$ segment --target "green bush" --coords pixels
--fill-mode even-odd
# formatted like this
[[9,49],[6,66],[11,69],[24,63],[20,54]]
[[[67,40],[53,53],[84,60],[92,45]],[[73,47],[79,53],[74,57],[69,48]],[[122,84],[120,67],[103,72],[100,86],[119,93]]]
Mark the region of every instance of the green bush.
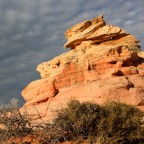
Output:
[[102,120],[99,125],[99,136],[102,137],[103,135],[103,141],[105,138],[105,142],[104,143],[125,143],[125,144],[130,143],[134,143],[132,144],[138,143],[136,144],[144,142],[144,130],[142,126],[143,124],[142,119],[144,115],[143,114],[139,109],[133,106],[120,103],[113,102],[109,102],[111,103],[108,103],[104,106],[105,112]]
[[86,139],[88,136],[97,135],[98,131],[98,126],[97,128],[99,122],[101,118],[101,116],[103,112],[103,108],[96,104],[88,103],[90,102],[82,103],[81,103],[77,101],[70,101],[72,102],[68,103],[67,107],[63,109],[58,112],[58,116],[55,120],[54,122],[58,128],[59,127],[61,129],[62,133],[65,132],[63,133],[67,132],[67,139],[77,139],[81,137],[81,138]]
[[72,140],[77,141],[82,139],[83,140],[87,139],[88,143],[92,143],[109,144],[116,144],[120,143],[125,144],[129,143],[136,144],[144,142],[144,130],[142,126],[143,124],[142,120],[143,116],[143,112],[142,112],[138,109],[136,107],[120,103],[113,102],[109,103],[108,102],[105,106],[101,106],[87,102],[85,103],[81,103],[77,101],[71,101],[66,108],[64,108],[58,112],[58,115],[54,122],[56,128],[60,130],[63,135],[56,137],[52,137],[61,140]]

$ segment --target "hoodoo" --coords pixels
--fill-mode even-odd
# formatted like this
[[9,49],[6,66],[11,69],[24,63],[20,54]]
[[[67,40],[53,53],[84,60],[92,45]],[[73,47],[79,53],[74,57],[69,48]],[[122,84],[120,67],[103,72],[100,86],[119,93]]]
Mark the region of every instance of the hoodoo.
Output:
[[103,19],[102,14],[96,18],[89,20],[84,21],[71,27],[65,32],[65,36],[68,40],[64,46],[71,49],[71,50],[47,62],[44,62],[38,65],[37,70],[41,74],[41,79],[32,82],[22,91],[22,95],[26,101],[25,105],[21,108],[21,112],[26,110],[29,114],[33,115],[33,120],[36,122],[40,122],[42,118],[44,121],[49,121],[53,119],[58,109],[64,107],[70,100],[74,99],[78,100],[82,102],[87,101],[102,104],[108,101],[116,101],[134,105],[144,111],[144,52],[140,51],[139,41],[132,35],[127,33],[122,29],[118,27],[111,25],[107,24]]

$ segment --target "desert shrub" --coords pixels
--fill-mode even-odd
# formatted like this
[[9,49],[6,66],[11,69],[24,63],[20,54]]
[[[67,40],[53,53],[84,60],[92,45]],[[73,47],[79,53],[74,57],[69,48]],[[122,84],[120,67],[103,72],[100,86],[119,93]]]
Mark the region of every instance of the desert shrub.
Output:
[[104,108],[105,112],[102,120],[100,124],[99,125],[99,136],[101,143],[108,144],[110,143],[115,144],[120,144],[118,143],[127,144],[133,144],[138,143],[136,144],[144,143],[144,130],[142,126],[143,124],[142,119],[144,115],[143,114],[139,109],[133,106],[120,103],[112,102],[108,103],[104,106]]
[[32,136],[39,139],[40,144],[56,144],[66,141],[74,141],[79,144],[84,142],[90,144],[139,144],[144,143],[144,125],[142,120],[144,115],[140,110],[133,106],[128,105],[120,103],[112,102],[106,104],[106,105],[102,106],[88,102],[82,103],[78,101],[70,101],[67,106],[68,107],[63,108],[57,112],[57,116],[54,120],[52,124],[42,122],[44,123],[38,125],[32,126],[30,122],[30,117],[26,114],[21,114],[19,110],[19,105],[18,107],[17,101],[13,100],[7,105],[0,104],[0,124],[4,124],[5,129],[0,128],[0,143],[6,142],[8,139],[16,137],[17,138],[22,138],[28,135]]
[[23,137],[31,133],[32,131],[32,127],[30,127],[30,120],[27,114],[21,114],[19,110],[18,101],[13,99],[13,100],[10,101],[9,104],[0,104],[0,124],[4,126],[4,127],[2,130],[0,127],[0,142],[6,141],[11,138],[14,137]]
[[101,113],[103,113],[103,108],[96,104],[88,103],[90,102],[81,103],[78,101],[70,101],[72,102],[68,103],[67,107],[62,109],[63,110],[58,111],[58,115],[56,119],[54,121],[55,128],[58,129],[61,134],[59,137],[55,137],[61,141],[64,140],[70,140],[87,139],[88,137],[92,137],[97,135],[98,131],[98,127],[97,127],[102,115]]
[[47,142],[51,143],[65,141],[69,140],[76,141],[78,142],[76,143],[80,143],[83,141],[87,141],[87,143],[91,144],[95,143],[96,144],[120,144],[118,143],[125,144],[129,143],[133,144],[137,143],[138,144],[143,142],[144,138],[144,130],[142,126],[143,124],[142,120],[143,116],[143,114],[140,110],[133,106],[128,105],[114,102],[108,103],[104,106],[101,106],[87,102],[85,103],[81,103],[77,101],[70,101],[72,102],[68,103],[67,107],[60,110],[57,117],[54,121],[52,134],[49,138]]

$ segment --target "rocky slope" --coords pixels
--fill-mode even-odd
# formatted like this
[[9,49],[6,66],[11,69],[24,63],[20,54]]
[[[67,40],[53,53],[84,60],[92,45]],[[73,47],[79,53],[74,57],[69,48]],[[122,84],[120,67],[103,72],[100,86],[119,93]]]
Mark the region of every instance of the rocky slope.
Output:
[[43,119],[43,121],[52,120],[55,115],[57,110],[65,106],[67,102],[73,99],[77,99],[81,101],[88,101],[97,103],[102,104],[108,101],[117,101],[126,103],[134,105],[144,110],[144,52],[140,51],[140,47],[138,44],[139,41],[133,36],[127,33],[122,29],[118,27],[112,25],[108,25],[103,19],[102,14],[96,18],[89,20],[87,20],[75,25],[67,30],[65,33],[65,35],[68,40],[66,44],[65,43],[65,48],[70,48],[70,51],[56,57],[50,61],[41,63],[37,68],[37,71],[41,74],[41,79],[32,82],[22,91],[22,95],[26,101],[25,105],[21,108],[21,112],[27,110],[29,114],[33,115],[33,120],[39,122]]

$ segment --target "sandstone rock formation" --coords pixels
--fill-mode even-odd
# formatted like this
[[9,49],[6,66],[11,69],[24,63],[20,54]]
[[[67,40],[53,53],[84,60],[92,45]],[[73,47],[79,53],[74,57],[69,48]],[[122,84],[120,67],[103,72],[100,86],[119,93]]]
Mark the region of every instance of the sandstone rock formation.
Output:
[[97,103],[102,104],[108,101],[117,101],[126,103],[134,105],[144,110],[144,52],[140,51],[140,47],[138,44],[139,41],[133,36],[127,33],[122,29],[118,27],[111,25],[107,25],[103,18],[102,14],[97,18],[96,18],[82,22],[68,29],[65,33],[65,35],[68,40],[64,47],[71,48],[71,50],[55,58],[50,61],[41,63],[37,68],[37,71],[41,74],[41,79],[30,83],[22,92],[22,95],[26,101],[25,105],[21,109],[22,111],[27,110],[29,114],[33,115],[33,120],[37,121],[41,121],[42,118],[44,122],[45,121],[50,120],[55,116],[56,111],[60,108],[64,107],[69,100],[73,99],[77,99],[81,101],[88,101]]

